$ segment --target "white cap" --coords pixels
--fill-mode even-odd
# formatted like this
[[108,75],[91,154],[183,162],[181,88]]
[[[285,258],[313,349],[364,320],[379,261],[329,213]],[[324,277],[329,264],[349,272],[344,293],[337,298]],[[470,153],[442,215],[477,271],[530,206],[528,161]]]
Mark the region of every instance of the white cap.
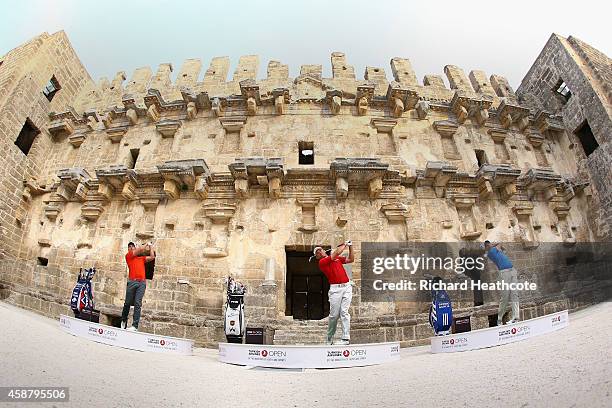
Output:
[[322,247],[318,246],[314,248],[313,253],[315,256],[316,254],[319,249],[323,249]]

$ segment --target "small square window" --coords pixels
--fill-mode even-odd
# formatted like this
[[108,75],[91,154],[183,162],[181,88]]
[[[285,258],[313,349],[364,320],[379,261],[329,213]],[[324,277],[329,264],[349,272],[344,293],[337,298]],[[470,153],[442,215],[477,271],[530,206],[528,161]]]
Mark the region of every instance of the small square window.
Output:
[[51,102],[56,93],[61,89],[61,87],[55,76],[52,76],[52,77],[48,83],[43,91],[43,93],[49,102]]
[[575,131],[574,133],[578,138],[580,142],[587,157],[591,155],[599,146],[599,145],[586,119]]
[[564,82],[561,78],[553,89],[555,93],[561,96],[565,99],[565,101],[569,100],[572,94],[569,88],[565,82]]
[[314,142],[309,142],[301,141],[298,143],[299,153],[299,164],[304,165],[314,165]]

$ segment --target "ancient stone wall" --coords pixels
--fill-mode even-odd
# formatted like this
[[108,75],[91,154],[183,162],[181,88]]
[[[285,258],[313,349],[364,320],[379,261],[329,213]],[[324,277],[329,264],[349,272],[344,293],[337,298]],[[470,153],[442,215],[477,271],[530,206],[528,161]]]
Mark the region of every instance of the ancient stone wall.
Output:
[[[438,75],[426,75],[420,86],[407,58],[391,59],[392,80],[381,67],[367,67],[363,79],[358,79],[345,54],[336,52],[331,56],[333,78],[323,78],[321,65],[303,65],[297,78],[289,78],[287,66],[271,60],[264,79],[257,78],[259,62],[256,56],[241,57],[232,78],[228,80],[229,58],[215,57],[202,77],[200,60],[187,60],[173,81],[171,64],[161,64],[155,73],[149,68],[139,68],[128,78],[123,72],[92,85],[61,32],[57,35],[58,61],[35,50],[27,51],[47,62],[26,77],[40,80],[19,86],[6,99],[21,115],[14,125],[2,124],[3,149],[11,149],[24,117],[31,114],[42,133],[37,138],[38,153],[19,158],[24,164],[9,162],[4,168],[21,170],[0,180],[11,192],[0,221],[9,228],[1,241],[5,259],[0,280],[12,302],[54,316],[65,309],[79,267],[97,266],[94,289],[105,319],[116,319],[122,305],[127,274],[124,258],[128,241],[154,242],[158,249],[155,279],[146,286],[143,330],[194,338],[202,345],[222,340],[223,278],[230,274],[248,285],[247,312],[251,323],[270,329],[300,327],[285,311],[286,250],[309,251],[316,245],[334,245],[348,238],[357,243],[413,240],[454,242],[490,239],[517,242],[530,249],[542,242],[576,243],[595,239],[587,218],[591,207],[585,181],[579,177],[576,151],[560,117],[521,104],[505,78],[475,70],[468,74],[451,64],[443,69],[452,88],[448,89]],[[353,304],[355,326],[365,340],[398,338],[410,345],[429,334],[422,316],[427,304],[362,303],[359,296],[360,266],[358,259],[352,273],[357,284]],[[39,99],[40,88],[52,73],[65,85],[50,106]],[[310,156],[299,152],[314,151],[314,164],[300,164]],[[35,105],[36,115],[21,111]],[[543,306],[534,299],[533,308],[542,312]],[[485,307],[494,308],[495,299],[489,298]],[[457,305],[470,310],[468,301]]]
[[[32,279],[22,276],[26,272],[15,266],[15,262],[24,262],[31,270],[35,269],[37,252],[26,258],[21,258],[25,252],[22,246],[27,227],[38,210],[32,206],[24,181],[29,180],[31,194],[41,193],[51,186],[37,181],[44,171],[48,152],[52,150],[53,141],[48,130],[50,122],[49,113],[54,111],[63,110],[75,101],[78,94],[83,90],[94,85],[71,46],[65,32],[58,32],[51,35],[44,33],[10,52],[0,58],[0,145],[2,149],[0,160],[0,282],[3,287],[13,284],[13,276],[17,277],[18,282]],[[36,137],[27,155],[14,143],[27,121],[41,132]],[[61,88],[50,102],[42,92],[53,76]],[[39,269],[40,276],[48,276],[44,270]]]
[[[573,150],[577,158],[578,167],[577,172],[588,177],[592,187],[594,217],[592,217],[592,229],[599,239],[610,240],[612,216],[612,194],[610,169],[612,165],[612,144],[611,140],[612,128],[612,60],[602,53],[575,37],[566,38],[553,34],[523,80],[517,92],[522,102],[529,106],[534,110],[542,110],[561,116],[571,143],[566,148]],[[594,152],[587,157],[575,132],[587,121],[599,146]],[[572,94],[567,100],[556,92],[560,82],[565,82]]]

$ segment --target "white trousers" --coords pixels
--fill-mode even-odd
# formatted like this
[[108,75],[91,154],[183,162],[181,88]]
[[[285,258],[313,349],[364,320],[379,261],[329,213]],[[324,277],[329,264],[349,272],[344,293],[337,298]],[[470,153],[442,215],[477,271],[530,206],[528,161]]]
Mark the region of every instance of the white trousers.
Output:
[[[512,319],[519,320],[519,299],[517,291],[502,290],[502,295],[500,301],[498,313],[498,325],[501,324],[503,317],[506,312],[509,302],[512,310]],[[510,268],[499,271],[499,278],[506,283],[518,283],[517,272],[515,268]]]
[[352,298],[352,286],[349,282],[344,284],[331,284],[328,294],[330,306],[330,312],[328,325],[327,338],[328,342],[332,340],[336,331],[338,320],[340,318],[342,322],[342,326],[343,330],[342,339],[350,340],[350,320],[349,309]]

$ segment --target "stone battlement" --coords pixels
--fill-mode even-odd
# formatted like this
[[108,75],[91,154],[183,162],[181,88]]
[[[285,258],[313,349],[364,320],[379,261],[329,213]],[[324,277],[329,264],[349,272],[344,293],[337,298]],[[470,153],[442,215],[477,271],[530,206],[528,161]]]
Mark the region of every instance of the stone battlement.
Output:
[[115,106],[120,106],[127,95],[140,103],[151,90],[156,90],[168,101],[180,99],[185,92],[197,94],[204,92],[211,98],[225,99],[243,95],[245,87],[257,88],[258,100],[272,100],[282,94],[288,103],[299,102],[320,102],[337,95],[341,98],[342,104],[357,103],[362,96],[368,100],[385,98],[391,89],[409,89],[415,92],[418,99],[433,102],[450,102],[457,90],[475,97],[491,97],[493,106],[499,105],[502,97],[516,103],[516,97],[506,78],[498,75],[487,76],[483,71],[473,70],[468,75],[459,67],[452,65],[445,66],[444,71],[450,84],[449,90],[441,76],[430,74],[424,76],[422,83],[418,81],[409,60],[405,58],[395,57],[390,60],[391,81],[387,76],[384,68],[367,66],[362,79],[357,77],[353,66],[349,65],[343,52],[335,52],[331,54],[332,78],[322,77],[322,65],[302,65],[297,78],[290,78],[288,66],[278,61],[269,61],[266,78],[257,78],[259,59],[257,55],[241,56],[232,77],[228,77],[230,64],[229,57],[214,57],[202,75],[203,65],[201,59],[187,59],[172,82],[174,67],[168,63],[160,64],[155,73],[150,67],[142,67],[135,70],[129,78],[124,71],[119,71],[111,81],[105,78],[82,92],[75,102],[76,111],[83,112],[89,110],[105,111]]

